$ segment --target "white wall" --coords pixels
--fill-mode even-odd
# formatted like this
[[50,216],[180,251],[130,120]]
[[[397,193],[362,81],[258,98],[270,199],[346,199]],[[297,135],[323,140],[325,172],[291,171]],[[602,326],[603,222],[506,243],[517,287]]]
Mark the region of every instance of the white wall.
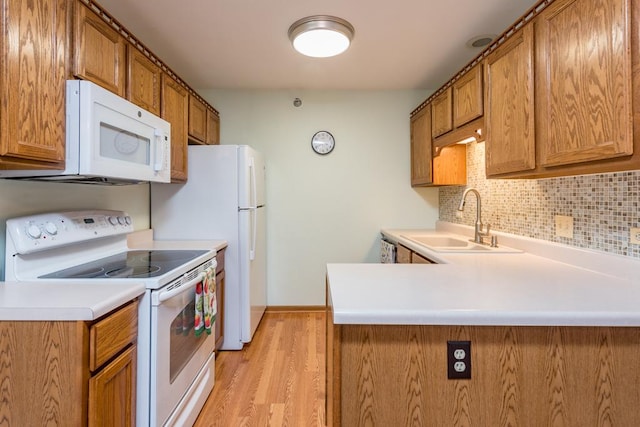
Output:
[[[265,154],[267,167],[268,305],[320,305],[325,303],[325,263],[377,262],[379,255],[379,230],[388,227],[433,227],[438,217],[438,189],[412,190],[410,181],[409,114],[428,95],[421,91],[399,91],[373,92],[361,91],[201,91],[221,113],[221,140],[223,144],[249,144]],[[327,156],[316,155],[311,149],[310,142],[313,133],[325,129],[336,137],[336,148]],[[294,97],[302,98],[303,105],[299,109],[293,106]]]
[[109,209],[122,210],[132,215],[135,230],[145,229],[150,227],[149,212],[149,184],[143,184],[112,187],[91,185],[6,180],[0,179],[0,280],[4,278],[5,240],[5,223],[7,219],[37,213],[76,209]]

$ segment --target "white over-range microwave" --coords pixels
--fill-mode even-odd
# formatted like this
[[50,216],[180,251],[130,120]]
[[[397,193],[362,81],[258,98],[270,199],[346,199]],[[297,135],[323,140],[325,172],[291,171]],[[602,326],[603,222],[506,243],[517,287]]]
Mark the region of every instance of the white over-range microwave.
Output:
[[139,182],[170,182],[171,177],[170,130],[170,123],[101,87],[89,81],[77,80],[68,80],[66,87],[66,125],[65,170],[0,170],[0,178],[21,178],[65,182],[82,182],[102,184],[123,184]]

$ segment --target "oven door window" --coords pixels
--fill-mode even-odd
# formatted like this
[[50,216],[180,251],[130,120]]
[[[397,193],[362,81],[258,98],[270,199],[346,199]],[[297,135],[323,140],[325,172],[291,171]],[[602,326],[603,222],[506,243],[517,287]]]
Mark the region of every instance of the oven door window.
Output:
[[189,298],[182,301],[184,307],[176,314],[171,323],[169,334],[169,368],[170,366],[169,374],[170,382],[173,383],[176,377],[189,362],[205,340],[206,335],[195,336],[195,292],[188,292]]

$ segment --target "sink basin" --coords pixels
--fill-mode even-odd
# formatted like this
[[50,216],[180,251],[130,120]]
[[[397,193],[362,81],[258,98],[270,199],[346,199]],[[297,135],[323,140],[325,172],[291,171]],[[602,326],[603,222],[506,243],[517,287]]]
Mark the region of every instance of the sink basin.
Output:
[[479,253],[477,252],[493,253],[522,252],[519,250],[500,246],[498,247],[493,247],[476,243],[471,241],[467,238],[462,236],[454,236],[438,234],[408,234],[406,235],[401,235],[401,237],[435,252],[466,252]]
[[404,237],[414,241],[428,246],[439,247],[468,247],[471,242],[467,240],[459,239],[454,237],[444,236],[404,236]]

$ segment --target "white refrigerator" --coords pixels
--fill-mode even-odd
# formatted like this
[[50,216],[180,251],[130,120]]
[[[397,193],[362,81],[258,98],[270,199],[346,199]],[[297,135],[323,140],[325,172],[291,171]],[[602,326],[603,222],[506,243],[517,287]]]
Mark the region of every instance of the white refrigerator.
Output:
[[225,240],[229,243],[225,253],[224,338],[223,350],[241,350],[244,343],[250,342],[266,308],[265,166],[262,155],[247,145],[217,145],[213,146],[188,146],[188,181],[184,184],[151,184],[151,223],[155,240]]

